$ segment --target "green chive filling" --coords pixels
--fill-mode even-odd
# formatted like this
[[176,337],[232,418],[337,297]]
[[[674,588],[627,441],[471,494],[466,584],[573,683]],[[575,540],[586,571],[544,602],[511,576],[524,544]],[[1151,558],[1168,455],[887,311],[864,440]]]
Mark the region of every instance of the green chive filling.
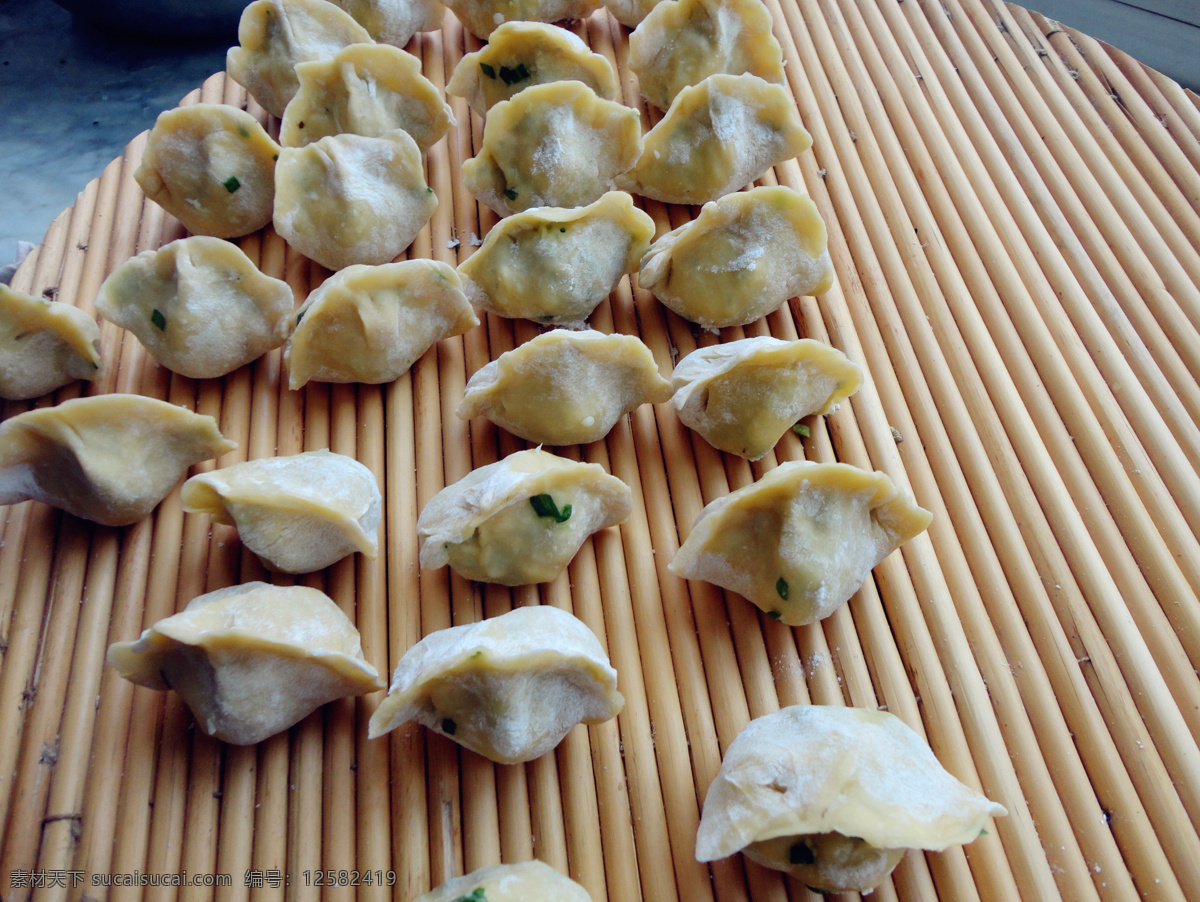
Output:
[[562,523],[570,518],[572,511],[572,506],[568,504],[559,509],[550,494],[540,494],[530,497],[529,501],[537,516],[551,518],[557,523]]
[[166,324],[166,319],[163,313],[157,309],[152,309],[151,320],[152,324],[160,330],[165,330]]
[[788,584],[782,576],[777,581],[775,588],[777,593],[781,599],[786,600],[788,599],[789,592],[789,588]]
[[223,182],[223,184],[227,191],[232,194],[238,190],[241,186],[239,181],[236,177],[232,176]]

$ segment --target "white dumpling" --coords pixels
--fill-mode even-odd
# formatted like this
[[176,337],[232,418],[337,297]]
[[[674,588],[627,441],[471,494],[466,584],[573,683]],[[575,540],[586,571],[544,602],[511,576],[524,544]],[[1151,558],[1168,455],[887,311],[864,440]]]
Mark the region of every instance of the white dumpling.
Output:
[[597,638],[583,622],[558,608],[543,605],[518,608],[498,617],[433,632],[404,653],[395,670],[389,692],[370,719],[369,737],[377,738],[411,719],[498,763],[512,764],[535,759],[554,748],[578,723],[596,724],[617,716],[625,701],[616,688],[617,676]]
[[604,5],[613,16],[623,25],[634,30],[645,18],[662,0],[604,0]]
[[924,531],[933,516],[881,472],[868,472],[847,464],[802,461],[783,463],[752,484],[707,504],[668,569],[687,579],[701,579],[741,594],[775,619],[792,626],[816,622],[832,613],[855,593],[880,561],[902,544]]
[[455,14],[466,30],[482,40],[489,40],[491,35],[500,25],[510,21],[534,21],[548,23],[564,20],[586,18],[602,6],[600,0],[447,0],[446,4]]
[[445,8],[439,0],[331,0],[363,26],[374,40],[399,47],[405,46],[415,33],[440,29],[445,13]]
[[465,420],[480,415],[528,441],[552,445],[582,444],[603,439],[621,417],[644,403],[660,403],[672,397],[672,384],[661,376],[650,350],[635,336],[557,329],[541,335],[486,364],[470,378],[456,413]]
[[580,463],[530,448],[478,469],[437,493],[423,509],[417,523],[420,567],[433,570],[447,564],[466,579],[510,585],[524,585],[554,580],[592,533],[623,522],[631,513],[632,497],[629,487],[596,464]]
[[301,147],[328,135],[347,134],[380,137],[397,128],[409,133],[423,152],[443,137],[456,121],[440,90],[421,73],[421,62],[413,55],[388,44],[354,44],[345,48],[329,59],[299,63],[295,70],[301,87],[286,108],[280,126],[280,140],[284,146]]
[[243,10],[238,29],[239,46],[231,47],[227,54],[226,69],[232,79],[245,87],[254,99],[271,115],[280,117],[300,85],[293,69],[298,63],[331,57],[348,44],[372,42],[369,33],[347,13],[325,0],[254,0]]
[[774,83],[783,82],[782,49],[772,32],[773,18],[761,0],[664,0],[650,11],[629,38],[629,69],[636,75],[641,93],[653,105],[665,110],[682,89],[716,73],[736,75],[748,73]]
[[434,213],[438,200],[425,181],[421,152],[413,138],[400,129],[381,137],[330,135],[302,148],[282,148],[277,166],[274,223],[276,231],[295,249],[333,271],[354,264],[381,264],[389,262],[409,246]]
[[294,316],[295,325],[283,352],[291,390],[299,389],[309,381],[382,383],[396,380],[438,341],[464,333],[479,323],[456,271],[447,264],[431,260],[415,259],[377,266],[350,266],[333,275],[312,292]]
[[492,34],[486,46],[476,52],[466,54],[458,63],[446,88],[447,93],[465,98],[470,108],[483,117],[495,103],[507,100],[532,85],[571,80],[584,83],[600,97],[615,102],[620,96],[615,70],[605,57],[591,51],[577,35],[563,28],[539,22],[513,21],[500,25]]
[[235,449],[237,444],[223,438],[214,419],[159,400],[129,394],[110,394],[65,401],[57,406],[27,411],[0,423],[0,506],[34,499],[103,525],[124,526],[141,520],[169,493],[190,466]]
[[290,573],[305,573],[321,569],[357,551],[374,560],[378,554],[378,536],[383,500],[374,476],[367,467],[350,457],[324,450],[248,461],[193,476],[184,484],[181,496],[185,513],[209,513],[217,523],[235,526],[243,545],[260,557],[270,569]]
[[284,344],[293,307],[293,294],[286,282],[262,274],[238,246],[218,238],[194,236],[172,242],[158,249],[145,251],[120,265],[101,285],[94,305],[103,318],[134,333],[156,361],[173,371],[192,378],[220,377]]
[[0,399],[21,400],[42,396],[77,379],[96,380],[101,376],[100,333],[95,319],[71,304],[33,297],[0,284]]
[[815,340],[784,341],[764,335],[698,349],[681,359],[671,375],[675,391],[671,401],[683,423],[701,434],[715,448],[755,461],[767,453],[796,421],[811,414],[825,414],[859,389],[863,378],[859,367],[838,350]]
[[817,892],[869,892],[888,876],[908,848],[937,851],[976,840],[988,818],[1007,815],[1005,808],[958,781],[941,766],[924,740],[894,715],[881,711],[852,708],[797,705],[751,721],[727,748],[720,770],[706,794],[696,844],[696,860],[706,863],[741,851],[759,864],[784,871]]
[[715,74],[679,92],[662,120],[645,135],[644,149],[635,166],[618,178],[618,188],[669,203],[698,204],[709,202],[750,184],[777,164],[794,157],[811,147],[811,137],[798,120],[794,102],[785,88],[752,75]]
[[634,164],[642,150],[640,118],[635,110],[601,98],[581,82],[567,81],[531,86],[510,99],[495,104],[487,113],[481,152],[462,164],[462,182],[469,192],[502,216],[537,206],[575,207],[590,204],[615,187],[615,179]]
[[822,294],[833,286],[833,273],[826,228],[814,202],[806,195],[783,186],[762,186],[728,195],[704,205],[697,218],[656,239],[642,259],[638,276],[639,286],[652,292],[662,303],[685,318],[711,329],[747,324],[781,307],[791,297]]
[[611,191],[589,206],[573,208],[537,207],[503,219],[489,231],[480,248],[458,267],[469,299],[477,307],[502,316],[560,324],[581,324],[613,290],[624,274],[635,272],[655,233],[654,220],[635,207],[629,194]]
[[359,634],[346,614],[325,594],[313,588],[253,582],[216,591],[194,598],[182,612],[158,621],[135,641],[113,643],[107,652],[108,663],[125,679],[152,690],[175,690],[192,711],[201,730],[217,738],[238,745],[254,744],[292,726],[320,706],[338,698],[361,695],[384,688],[377,670],[363,658]]
[[537,859],[516,864],[499,864],[481,868],[470,873],[450,880],[438,887],[418,897],[413,902],[517,902],[592,902],[592,898],[583,887],[550,866]]

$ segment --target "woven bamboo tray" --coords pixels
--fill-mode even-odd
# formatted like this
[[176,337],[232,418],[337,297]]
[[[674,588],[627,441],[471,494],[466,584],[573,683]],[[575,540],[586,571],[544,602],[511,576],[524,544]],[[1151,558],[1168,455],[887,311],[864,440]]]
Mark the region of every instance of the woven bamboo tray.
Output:
[[[370,466],[386,493],[385,553],[374,563],[357,556],[301,581],[327,591],[358,623],[367,657],[386,672],[426,632],[538,602],[564,607],[584,619],[609,648],[627,704],[618,720],[573,731],[556,751],[524,766],[497,766],[419,728],[367,742],[366,721],[381,695],[332,704],[258,747],[229,747],[200,733],[176,696],[131,687],[104,665],[104,650],[211,589],[268,576],[228,529],[182,513],[176,490],[148,520],[122,530],[97,527],[32,502],[0,510],[0,895],[5,899],[407,899],[467,869],[536,856],[573,875],[598,900],[810,899],[804,887],[736,857],[704,867],[692,858],[700,805],[725,748],[748,719],[797,702],[886,707],[925,736],[948,769],[1011,811],[969,847],[908,856],[874,899],[1200,899],[1200,605],[1200,287],[1200,112],[1195,95],[1111,48],[999,0],[768,0],[785,53],[788,82],[815,145],[764,179],[809,191],[825,216],[839,285],[718,340],[761,334],[829,340],[865,367],[867,385],[802,443],[790,434],[758,465],[720,455],[680,425],[669,406],[639,408],[603,441],[564,453],[601,464],[633,487],[633,518],[589,541],[563,577],[543,587],[485,587],[416,566],[415,514],[440,487],[523,446],[485,421],[465,423],[452,414],[469,374],[538,331],[531,323],[495,319],[437,347],[392,385],[286,387],[277,351],[221,380],[189,381],[157,366],[131,337],[104,323],[105,381],[67,387],[39,407],[85,392],[137,391],[213,415],[240,447],[216,463],[330,447]],[[789,629],[708,584],[678,580],[664,569],[704,504],[801,455],[885,470],[936,515],[931,529],[883,562],[851,603],[817,626]],[[13,285],[90,309],[99,283],[121,261],[183,234],[132,181],[144,134],[58,218]],[[480,146],[481,122],[456,100],[459,127],[429,153],[428,174],[441,206],[408,253],[457,264],[496,220],[459,186],[458,166]],[[626,282],[591,318],[596,329],[640,334],[668,372],[677,357],[712,341]],[[287,279],[300,299],[326,276],[269,230],[240,242],[267,273]],[[450,15],[442,32],[419,36],[410,47],[439,86],[474,41]],[[621,68],[626,103],[639,103],[624,64],[628,33],[602,12],[575,30]],[[230,874],[227,887],[95,887],[107,875]],[[243,89],[218,74],[185,101],[245,102]],[[315,870],[372,872],[372,885],[317,887]],[[648,203],[661,232],[687,221],[692,211]]]

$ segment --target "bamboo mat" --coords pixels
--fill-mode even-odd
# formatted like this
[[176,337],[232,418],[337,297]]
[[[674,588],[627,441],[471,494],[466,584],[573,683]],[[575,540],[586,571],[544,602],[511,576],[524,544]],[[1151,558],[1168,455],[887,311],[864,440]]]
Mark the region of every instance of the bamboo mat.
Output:
[[[633,488],[633,518],[593,538],[555,583],[510,590],[416,569],[415,515],[440,487],[523,446],[504,431],[452,415],[470,373],[538,332],[534,325],[486,316],[482,327],[439,345],[392,385],[286,387],[278,350],[221,380],[190,381],[158,367],[131,337],[103,323],[105,381],[67,387],[37,407],[85,392],[137,391],[213,415],[240,447],[215,464],[326,447],[366,463],[386,492],[385,553],[374,563],[357,556],[300,580],[328,592],[358,623],[366,656],[384,672],[424,633],[540,601],[574,611],[608,647],[628,704],[617,720],[573,731],[556,751],[524,766],[498,766],[416,727],[367,742],[365,725],[381,694],[327,705],[288,732],[246,749],[205,737],[176,696],[135,688],[104,665],[104,652],[203,592],[268,575],[228,529],[182,513],[177,489],[148,520],[122,530],[94,526],[32,502],[0,510],[0,888],[4,900],[408,899],[454,875],[491,863],[539,857],[579,880],[597,900],[813,899],[802,886],[736,857],[703,866],[692,858],[700,805],[725,749],[748,719],[797,702],[886,707],[924,735],[946,768],[1010,810],[970,847],[907,856],[874,900],[1200,899],[1200,539],[1200,102],[1168,79],[1078,33],[998,0],[767,0],[785,53],[787,78],[814,147],[764,179],[811,192],[827,222],[838,287],[719,337],[695,330],[627,281],[591,317],[594,328],[641,335],[664,370],[698,345],[758,334],[826,339],[864,366],[866,386],[802,443],[790,434],[760,463],[721,455],[680,425],[669,405],[640,407],[602,442],[561,452],[601,464]],[[789,629],[709,584],[679,580],[664,569],[704,504],[801,455],[885,470],[936,515],[931,529],[883,562],[851,603],[817,626]],[[90,309],[101,279],[131,255],[183,235],[132,181],[144,134],[58,218],[13,285]],[[441,205],[408,254],[458,264],[496,221],[463,190],[455,174],[480,145],[482,122],[455,99],[459,127],[429,152],[428,173]],[[269,230],[240,241],[251,258],[303,296],[326,276]],[[443,30],[410,44],[438,86],[475,42],[450,15]],[[628,33],[602,12],[574,29],[622,72],[626,103],[639,103],[624,63]],[[229,887],[94,887],[95,875],[170,874],[230,874]],[[385,885],[316,887],[316,869],[382,873]],[[185,101],[245,102],[244,91],[219,73]],[[646,202],[662,233],[695,212]],[[12,886],[12,875],[31,872],[38,887]]]

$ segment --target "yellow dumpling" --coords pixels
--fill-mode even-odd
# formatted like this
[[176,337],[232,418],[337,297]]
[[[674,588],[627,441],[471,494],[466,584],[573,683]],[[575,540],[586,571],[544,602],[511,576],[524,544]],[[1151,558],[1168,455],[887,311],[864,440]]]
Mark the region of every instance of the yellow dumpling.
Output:
[[100,333],[95,320],[82,310],[70,304],[33,297],[0,284],[0,398],[20,400],[42,396],[77,379],[95,380],[101,376]]
[[501,864],[480,868],[470,873],[453,879],[418,897],[412,902],[459,902],[464,898],[476,902],[556,902],[592,902],[591,897],[583,887],[543,862],[532,860],[516,864]]
[[350,14],[357,22],[363,26],[374,40],[399,47],[404,47],[415,33],[440,29],[445,13],[445,8],[439,0],[330,0]]
[[496,28],[508,21],[520,21],[555,22],[560,20],[585,18],[601,7],[600,0],[449,0],[446,4],[455,14],[466,30],[482,40],[488,40]]

